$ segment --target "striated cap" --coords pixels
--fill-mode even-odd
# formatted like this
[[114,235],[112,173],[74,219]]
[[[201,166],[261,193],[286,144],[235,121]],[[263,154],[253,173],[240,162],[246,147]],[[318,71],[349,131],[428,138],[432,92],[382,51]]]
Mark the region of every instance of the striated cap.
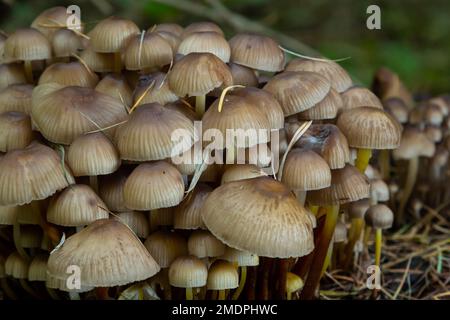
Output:
[[373,228],[378,229],[387,229],[391,228],[393,223],[394,217],[393,213],[389,207],[383,204],[378,204],[370,207],[367,211],[365,216],[365,220],[367,224]]
[[7,152],[16,149],[24,148],[30,144],[33,139],[34,135],[32,131],[31,122],[30,116],[23,113],[17,112],[7,112],[3,113],[0,113],[0,152]]
[[70,62],[68,63],[57,63],[53,64],[46,68],[40,77],[38,84],[40,85],[48,83],[57,83],[63,86],[73,86],[88,87],[92,88],[95,87],[99,80],[97,75],[78,62]]
[[257,87],[258,85],[258,79],[254,71],[250,68],[235,63],[229,62],[231,63],[228,63],[232,76],[233,80],[233,84],[238,85],[242,85],[248,87]]
[[231,263],[227,261],[221,260],[216,260],[209,268],[208,272],[207,285],[207,289],[212,290],[221,290],[234,289],[239,286],[239,275],[235,266]]
[[202,220],[201,215],[201,208],[206,198],[210,193],[213,189],[207,185],[202,183],[199,183],[174,210],[174,228],[179,229],[206,229]]
[[224,34],[220,27],[216,24],[212,22],[206,21],[199,21],[201,22],[196,22],[192,23],[185,27],[181,35],[183,39],[193,33],[204,32],[213,32],[217,33],[222,36],[224,36]]
[[103,93],[123,102],[127,106],[132,105],[132,90],[126,80],[124,76],[116,73],[110,73],[105,76],[99,81],[95,87],[96,91]]
[[266,176],[266,173],[257,166],[253,164],[232,164],[227,167],[222,176],[221,180],[221,184],[226,184],[224,183],[235,181],[249,179],[258,177],[262,176]]
[[231,49],[231,61],[238,64],[258,70],[273,72],[283,71],[285,63],[285,57],[284,53],[280,48],[278,43],[271,38],[261,35],[246,33],[239,33],[230,39],[229,42]]
[[137,103],[140,98],[139,105],[143,104],[154,103],[158,103],[162,105],[176,101],[180,98],[176,94],[172,92],[169,86],[166,74],[161,72],[157,72],[152,74],[141,76],[134,92],[133,97],[134,102]]
[[25,260],[26,259],[21,256],[20,256],[18,252],[12,252],[8,257],[5,262],[5,273],[6,275],[16,279],[27,279],[28,277],[29,262]]
[[367,211],[370,206],[370,200],[368,199],[363,199],[349,203],[348,208],[348,214],[351,219],[363,219]]
[[382,110],[383,106],[381,102],[377,96],[373,92],[366,88],[357,86],[355,86],[348,89],[342,93],[343,105],[343,111],[347,109],[352,109],[362,107],[372,107],[377,108]]
[[283,72],[273,77],[264,87],[265,90],[273,94],[283,108],[284,115],[288,116],[307,110],[323,100],[330,90],[330,83],[326,78],[316,73],[303,71],[305,72]]
[[85,62],[86,64],[92,71],[100,73],[111,72],[114,70],[114,53],[103,53],[95,52],[89,45],[80,55],[81,60]]
[[75,227],[88,225],[96,220],[103,219],[107,219],[109,216],[108,209],[104,203],[88,185],[78,184],[76,185],[71,185],[59,194],[54,196],[50,202],[47,212],[47,220],[52,223],[63,226],[68,226]]
[[148,236],[144,244],[147,249],[161,267],[162,268],[169,268],[172,262],[177,258],[188,254],[187,243],[185,239],[179,234],[175,232],[167,231],[156,231]]
[[4,58],[9,61],[22,61],[43,60],[51,58],[52,52],[51,44],[44,35],[35,29],[29,28],[22,29],[18,29],[7,38],[4,44],[3,51],[4,49]]
[[193,256],[180,256],[174,260],[170,266],[169,271],[169,282],[171,286],[182,288],[204,287],[207,283],[208,271],[206,266],[204,262],[199,259]]
[[217,57],[210,53],[189,53],[176,62],[173,67],[168,76],[169,86],[172,91],[179,96],[183,97],[187,95],[192,96],[199,96],[204,95],[216,88],[221,88],[231,86],[233,81],[231,73],[227,65]]
[[331,88],[329,92],[324,99],[316,104],[311,108],[299,113],[299,119],[314,120],[334,119],[338,113],[339,110],[342,109],[343,103],[341,96],[338,92]]
[[238,250],[230,247],[226,246],[224,254],[219,258],[236,264],[241,267],[244,266],[248,267],[249,266],[258,266],[259,264],[259,257],[255,254],[245,251]]
[[267,177],[259,177],[253,179],[249,179],[226,183],[214,190],[207,198],[202,208],[202,217],[205,224],[216,237],[227,245],[240,250],[249,251],[261,256],[285,258],[303,256],[312,251],[313,247],[312,224],[306,209],[301,206],[289,189],[279,182]]
[[432,157],[436,151],[435,145],[424,133],[420,131],[416,128],[409,127],[404,130],[402,134],[400,146],[393,151],[393,155],[394,159],[410,159],[415,158],[420,156],[427,157]]
[[347,138],[349,145],[354,148],[379,149],[396,149],[400,144],[402,128],[400,124],[390,115],[382,110],[372,107],[359,107],[358,109],[345,111],[338,117],[337,125],[339,128]]
[[[53,38],[54,34],[58,31],[62,29],[66,29],[71,13],[68,13],[67,8],[63,6],[56,6],[45,10],[40,13],[32,22],[31,27],[38,30],[48,38],[49,40]],[[84,26],[81,23],[81,32]]]
[[8,64],[0,64],[0,90],[2,90],[6,88],[10,85],[17,84],[23,84],[27,82],[26,79],[23,65],[21,64],[14,63],[10,63]]
[[197,32],[186,35],[180,43],[178,47],[178,53],[181,54],[186,55],[193,52],[202,53],[209,53],[213,54],[219,58],[225,63],[229,62],[230,58],[231,52],[230,46],[224,37],[219,33],[209,31],[211,32]]
[[29,266],[28,273],[28,280],[31,281],[46,281],[47,279],[47,267],[48,255],[46,254],[40,254],[36,256],[35,256],[31,262]]
[[141,34],[133,35],[129,41],[128,41],[124,50],[124,63],[127,70],[136,70],[160,68],[171,63],[173,58],[172,46],[161,36],[157,33],[153,32],[148,32],[143,35]]
[[387,112],[393,116],[399,123],[403,124],[408,122],[408,118],[409,112],[408,108],[405,103],[402,99],[396,97],[392,97],[387,99],[383,101],[383,106],[386,112]]
[[181,37],[173,33],[166,31],[156,31],[156,33],[167,41],[171,47],[174,55],[174,58],[178,49],[179,44],[181,41]]
[[106,53],[119,52],[132,36],[139,33],[139,29],[133,21],[115,17],[110,17],[100,21],[89,33],[91,48],[96,52]]
[[[126,212],[121,212],[116,214],[116,217],[124,223],[140,238],[146,239],[150,231],[149,220],[147,216],[144,212],[134,211],[128,211]],[[159,261],[152,255],[157,262]]]
[[150,210],[171,207],[179,204],[183,198],[185,189],[183,179],[179,171],[172,165],[164,161],[140,164],[128,177],[123,190],[125,206],[133,210]]
[[199,258],[216,257],[223,255],[225,251],[225,245],[208,231],[204,230],[197,230],[192,232],[188,240],[188,250],[189,254],[195,256]]
[[119,170],[112,174],[99,177],[99,194],[102,199],[110,210],[114,212],[126,212],[130,210],[125,206],[123,194],[123,187],[129,174],[129,169],[121,167]]
[[74,54],[78,54],[80,50],[84,48],[81,38],[73,31],[69,29],[59,29],[54,34],[51,42],[52,46],[53,53],[55,57],[70,57],[74,55]]
[[0,159],[0,205],[20,205],[28,203],[34,200],[45,199],[60,190],[75,182],[67,167],[63,168],[61,159],[55,151],[48,147],[33,141],[27,148],[10,151]]
[[168,32],[178,36],[181,36],[184,30],[184,28],[178,24],[174,23],[160,23],[162,24],[157,24],[157,25],[149,29],[149,31],[152,30],[155,32]]

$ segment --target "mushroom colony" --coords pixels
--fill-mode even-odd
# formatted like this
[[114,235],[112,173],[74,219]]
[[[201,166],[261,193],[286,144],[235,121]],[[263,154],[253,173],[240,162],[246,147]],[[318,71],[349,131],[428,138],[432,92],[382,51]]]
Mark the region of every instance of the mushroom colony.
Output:
[[[66,7],[53,7],[41,13],[30,26],[0,37],[0,274],[2,295],[12,300],[27,297],[38,299],[194,299],[199,300],[316,299],[321,279],[328,269],[354,270],[365,254],[378,268],[382,262],[383,231],[419,216],[424,203],[438,204],[450,199],[447,181],[450,144],[449,96],[438,96],[417,104],[394,72],[381,68],[375,77],[374,92],[354,84],[348,73],[334,60],[288,56],[276,40],[263,35],[239,33],[227,39],[219,26],[210,22],[196,22],[184,27],[172,23],[158,24],[142,32],[133,21],[115,17],[106,18],[87,29],[68,29]],[[210,128],[222,134],[227,145],[207,144],[203,135]],[[267,133],[257,139],[228,137],[227,132],[253,130]],[[174,132],[183,132],[182,139],[173,139]],[[266,156],[258,151],[268,146]]]

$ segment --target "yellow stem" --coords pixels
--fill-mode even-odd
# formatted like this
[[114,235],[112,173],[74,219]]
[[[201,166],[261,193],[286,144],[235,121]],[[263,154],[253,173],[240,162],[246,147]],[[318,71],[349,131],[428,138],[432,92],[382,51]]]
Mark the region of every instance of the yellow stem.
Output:
[[197,115],[201,118],[205,112],[206,99],[206,95],[200,95],[202,96],[197,96],[195,97],[196,105],[196,111]]
[[349,240],[346,248],[345,255],[345,260],[344,265],[346,269],[350,268],[352,260],[353,253],[354,251],[354,247],[356,243],[359,239],[364,225],[364,220],[361,218],[355,218],[351,220],[351,226],[349,232]]
[[246,280],[247,274],[247,268],[246,266],[242,266],[241,269],[240,281],[239,286],[234,293],[232,297],[232,300],[237,300],[239,297],[244,288]]
[[292,293],[291,292],[287,292],[287,300],[292,300]]
[[369,163],[372,153],[371,149],[358,149],[357,152],[357,157],[355,163],[356,168],[362,173],[364,174],[365,171]]
[[218,300],[225,300],[225,295],[226,297],[225,293],[225,290],[219,290],[218,293]]
[[309,205],[309,208],[312,213],[313,213],[316,217],[319,209],[319,206],[311,205]]
[[24,61],[24,66],[26,79],[28,83],[32,84],[34,83],[33,74],[32,65],[32,61],[27,60],[29,61]]
[[193,300],[193,293],[192,288],[186,288],[186,300]]
[[382,244],[382,229],[378,228],[375,232],[375,265],[379,267],[380,265],[381,256]]
[[333,251],[333,241],[331,241],[328,248],[324,263],[322,269],[321,274],[321,278],[322,278],[327,269],[330,265],[331,260]]

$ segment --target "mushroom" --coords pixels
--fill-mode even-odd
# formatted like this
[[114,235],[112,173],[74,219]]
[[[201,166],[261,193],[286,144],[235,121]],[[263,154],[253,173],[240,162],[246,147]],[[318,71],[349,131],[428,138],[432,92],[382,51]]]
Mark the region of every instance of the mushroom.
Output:
[[32,141],[34,137],[32,130],[31,124],[31,120],[29,116],[20,112],[9,111],[11,112],[0,113],[0,152],[7,152],[15,149],[19,149],[27,147]]
[[239,282],[239,278],[238,273],[235,266],[231,263],[223,260],[215,260],[208,269],[207,288],[209,290],[218,290],[218,300],[226,300],[226,290],[234,289],[238,287]]
[[218,257],[223,255],[225,251],[225,245],[208,231],[204,230],[194,230],[190,235],[188,241],[188,250],[189,254],[205,260],[207,263],[208,259],[206,258],[211,258]]
[[198,229],[204,229],[206,228],[201,218],[201,208],[206,198],[210,193],[213,189],[209,186],[202,183],[196,185],[193,191],[188,194],[185,198],[174,210],[174,228],[179,229],[187,230]]
[[95,87],[96,91],[106,94],[116,99],[121,101],[126,106],[132,106],[132,90],[128,84],[125,78],[121,75],[112,73],[106,75],[99,81]]
[[173,34],[177,36],[181,36],[184,30],[184,28],[178,24],[174,23],[160,23],[162,24],[158,24],[151,28],[154,32],[168,32]]
[[304,284],[303,280],[297,275],[291,272],[287,272],[286,283],[286,290],[287,300],[291,300],[292,298],[292,294],[299,290],[303,288]]
[[84,47],[81,37],[76,33],[72,30],[63,28],[58,30],[55,32],[51,41],[53,53],[55,58],[60,58],[56,60],[63,62],[69,62],[71,57],[78,54],[80,50]]
[[224,36],[224,34],[220,27],[216,24],[212,22],[206,21],[201,21],[199,22],[194,22],[185,27],[181,34],[182,35],[178,34],[179,31],[176,32],[176,34],[181,36],[183,39],[193,33],[204,32],[215,32],[222,36]]
[[169,282],[172,286],[181,288],[185,288],[186,292],[186,300],[193,300],[193,293],[192,289],[205,286],[207,283],[208,271],[206,266],[203,261],[193,256],[180,256],[173,261],[170,266],[169,271]]
[[57,83],[63,86],[74,86],[87,87],[94,88],[98,82],[98,78],[96,74],[86,68],[85,66],[78,62],[70,62],[68,63],[56,63],[51,65],[44,70],[39,79],[38,84],[40,85],[48,83]]
[[[167,74],[161,72],[158,72],[146,75],[141,76],[133,94],[133,99],[135,104],[139,105],[151,103],[157,103],[168,106],[165,104],[176,102],[179,98],[176,94],[171,91],[167,79]],[[190,108],[189,111],[193,111]],[[186,107],[183,103],[182,105]],[[188,115],[183,112],[183,114]]]
[[0,89],[2,90],[6,88],[10,85],[17,84],[25,84],[27,81],[24,70],[24,67],[20,64],[16,63],[12,63],[6,64],[0,64]]
[[258,79],[256,76],[255,71],[250,68],[235,63],[229,62],[228,65],[230,69],[231,75],[232,73],[233,83],[235,85],[241,85],[247,87],[257,87],[258,85]]
[[222,60],[223,62],[228,63],[230,59],[231,51],[230,46],[224,37],[220,34],[216,32],[211,31],[207,32],[193,32],[185,36],[179,44],[178,47],[177,53],[184,55],[194,52],[203,53],[207,52],[213,54]]
[[20,112],[29,115],[31,114],[32,105],[31,101],[33,86],[29,84],[13,84],[0,91],[0,113],[7,112]]
[[150,229],[149,224],[149,220],[147,216],[144,212],[134,211],[129,211],[127,212],[120,212],[114,215],[127,225],[139,238],[144,239],[149,235]]
[[18,279],[21,286],[29,295],[35,299],[41,299],[39,295],[33,290],[26,280],[28,277],[28,271],[30,262],[24,258],[17,252],[12,252],[8,257],[5,262],[5,274],[15,279]]

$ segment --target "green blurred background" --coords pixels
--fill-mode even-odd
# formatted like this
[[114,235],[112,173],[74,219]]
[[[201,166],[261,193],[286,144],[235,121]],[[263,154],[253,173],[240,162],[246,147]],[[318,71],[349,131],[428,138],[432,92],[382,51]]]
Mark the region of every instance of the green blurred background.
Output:
[[[100,0],[70,1],[52,0],[34,1],[0,0],[0,28],[9,33],[19,26],[27,26],[39,12],[51,6],[76,4],[80,6],[82,21],[87,23],[88,30],[99,20],[112,14],[132,19],[143,29],[161,22],[175,22],[185,25],[194,21],[211,20],[220,24],[229,38],[237,30],[246,30],[251,23],[268,28],[279,33],[280,37],[290,37],[332,59],[350,56],[349,60],[342,62],[343,66],[359,81],[366,86],[370,86],[374,71],[381,66],[386,66],[397,72],[410,89],[417,93],[448,93],[450,88],[450,1],[446,0],[375,1],[325,0],[221,0],[143,0],[139,1],[127,0]],[[381,9],[381,30],[367,30],[366,25],[367,14],[365,9],[371,4],[378,4]],[[302,53],[311,54],[306,48]]]

